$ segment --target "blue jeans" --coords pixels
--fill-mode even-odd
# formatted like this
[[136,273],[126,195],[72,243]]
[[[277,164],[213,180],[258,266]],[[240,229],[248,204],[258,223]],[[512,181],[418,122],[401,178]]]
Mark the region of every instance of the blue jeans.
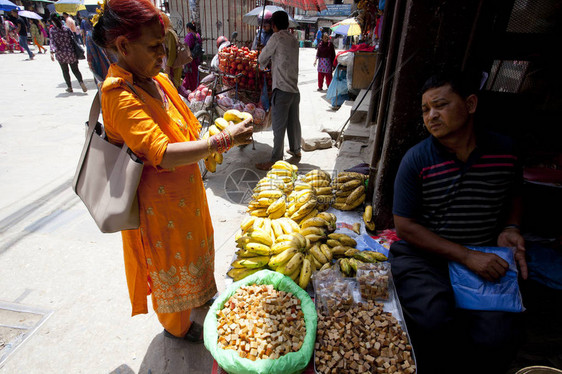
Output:
[[269,111],[270,105],[268,94],[267,80],[265,76],[263,78],[264,82],[261,93],[260,100],[262,104],[263,108],[267,113],[268,109]]
[[28,54],[30,59],[33,58],[34,54],[30,51],[28,44],[27,36],[21,35],[19,35],[19,42],[20,46],[26,50]]

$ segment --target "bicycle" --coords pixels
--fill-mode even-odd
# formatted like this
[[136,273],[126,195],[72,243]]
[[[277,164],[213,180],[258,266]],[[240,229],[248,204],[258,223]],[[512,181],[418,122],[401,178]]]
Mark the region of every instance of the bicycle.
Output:
[[[235,90],[235,98],[238,98],[238,79],[244,75],[242,73],[235,75],[227,74],[218,70],[199,65],[198,69],[200,73],[203,73],[208,75],[213,74],[214,78],[208,87],[210,88],[212,100],[210,104],[203,109],[197,111],[194,115],[201,125],[201,129],[200,134],[204,134],[217,118],[222,117],[223,113],[219,112],[219,105],[217,101],[217,95],[234,90]],[[233,79],[235,86],[223,89],[222,83],[223,77]],[[205,166],[203,159],[198,162],[202,178],[204,178],[208,171]]]

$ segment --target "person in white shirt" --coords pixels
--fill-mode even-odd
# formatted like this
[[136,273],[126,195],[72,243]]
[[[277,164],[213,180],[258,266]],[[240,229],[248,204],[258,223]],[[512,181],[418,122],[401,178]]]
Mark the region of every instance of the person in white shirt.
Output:
[[211,68],[218,70],[219,68],[219,53],[226,47],[231,45],[230,41],[224,36],[219,36],[216,41],[217,47],[217,53],[213,58],[211,62]]
[[79,29],[76,24],[76,23],[72,17],[68,13],[64,12],[63,13],[63,18],[66,25],[72,32],[76,42],[82,44],[81,41]]
[[272,83],[273,92],[271,102],[272,127],[274,135],[274,140],[271,161],[256,164],[256,169],[267,170],[277,161],[283,159],[284,137],[286,131],[289,142],[289,154],[298,160],[301,156],[301,127],[299,117],[300,94],[297,86],[298,82],[298,66],[299,44],[295,37],[288,31],[289,19],[287,13],[283,11],[278,11],[272,14],[271,22],[274,33],[260,54],[258,61],[263,70],[271,61]]

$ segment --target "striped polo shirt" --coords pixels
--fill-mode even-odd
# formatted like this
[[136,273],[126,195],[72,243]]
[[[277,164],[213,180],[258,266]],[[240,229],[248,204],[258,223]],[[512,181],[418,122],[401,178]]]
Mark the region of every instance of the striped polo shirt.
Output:
[[521,164],[514,143],[507,137],[492,132],[479,132],[477,136],[477,146],[466,162],[459,161],[454,154],[449,152],[432,136],[426,139],[410,149],[402,160],[395,181],[393,215],[414,219],[429,230],[448,240],[464,245],[495,245],[499,229],[504,223],[512,197],[521,190],[522,174]]

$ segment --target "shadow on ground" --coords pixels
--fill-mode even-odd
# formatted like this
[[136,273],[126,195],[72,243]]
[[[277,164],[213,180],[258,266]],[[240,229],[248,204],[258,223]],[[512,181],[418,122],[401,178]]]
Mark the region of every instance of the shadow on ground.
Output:
[[524,334],[523,341],[516,358],[513,362],[507,374],[512,374],[522,368],[530,366],[538,365],[562,369],[562,315],[560,311],[562,308],[562,290],[558,290],[544,286],[537,282],[532,280],[527,280],[520,283],[521,291],[526,310],[523,315],[524,319]]
[[185,341],[172,339],[165,337],[162,333],[155,336],[148,349],[139,370],[139,374],[181,373],[200,374],[209,374],[212,370],[213,359],[203,344],[196,344]]
[[[147,350],[140,367],[138,374],[158,374],[169,373],[206,374],[211,373],[214,360],[210,353],[205,347],[203,343],[196,344],[183,340],[165,337],[163,332],[154,337]],[[208,307],[193,309],[191,318],[202,325],[209,309]],[[129,374],[126,370],[114,374]]]

